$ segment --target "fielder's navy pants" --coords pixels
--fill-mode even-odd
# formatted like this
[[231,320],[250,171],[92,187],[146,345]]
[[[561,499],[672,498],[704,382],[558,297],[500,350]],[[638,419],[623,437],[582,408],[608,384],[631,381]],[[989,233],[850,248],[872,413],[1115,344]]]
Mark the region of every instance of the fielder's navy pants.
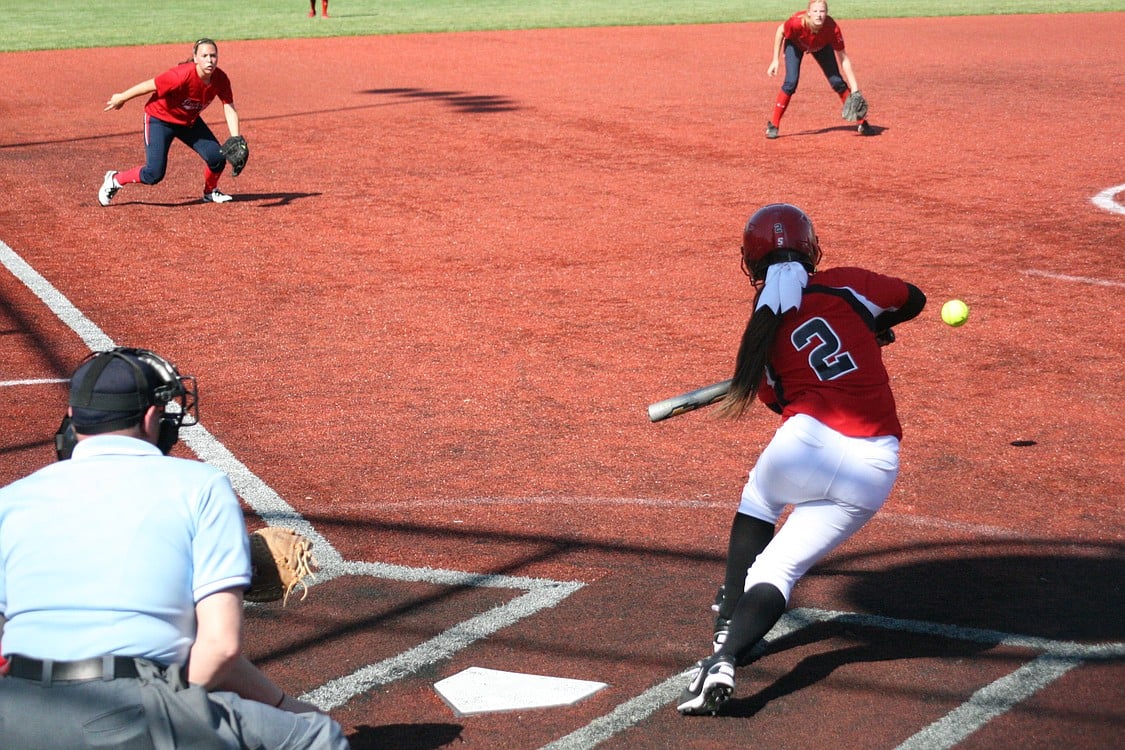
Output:
[[[823,71],[832,89],[839,94],[847,89],[847,84],[841,75],[834,51],[830,44],[815,52],[811,53]],[[785,61],[785,79],[781,87],[782,91],[792,96],[796,91],[799,83],[801,63],[805,52],[798,47],[786,41],[784,49]]]
[[140,172],[140,179],[143,184],[154,185],[160,182],[166,174],[168,155],[173,140],[177,139],[183,142],[200,156],[212,172],[220,174],[226,163],[216,137],[201,117],[190,126],[176,125],[145,114],[144,134],[146,155],[146,163]]

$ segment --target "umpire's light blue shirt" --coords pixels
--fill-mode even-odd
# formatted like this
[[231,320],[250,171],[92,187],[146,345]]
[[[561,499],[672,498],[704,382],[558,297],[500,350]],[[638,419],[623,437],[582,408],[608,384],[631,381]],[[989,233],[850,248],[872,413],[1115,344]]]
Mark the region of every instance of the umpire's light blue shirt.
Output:
[[72,458],[46,467],[0,490],[0,611],[6,619],[2,641],[3,652],[44,659],[75,660],[106,654],[149,658],[165,664],[185,663],[195,634],[194,603],[218,591],[247,586],[250,576],[248,540],[241,508],[226,475],[208,464],[164,456],[150,443],[126,436],[106,435],[83,439],[75,448]]

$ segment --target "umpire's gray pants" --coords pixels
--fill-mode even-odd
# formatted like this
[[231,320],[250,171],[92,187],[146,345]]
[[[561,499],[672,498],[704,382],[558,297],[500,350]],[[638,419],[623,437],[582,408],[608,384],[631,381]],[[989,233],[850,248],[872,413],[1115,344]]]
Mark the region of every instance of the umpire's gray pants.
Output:
[[225,692],[208,693],[199,686],[184,686],[175,667],[165,672],[142,660],[137,661],[140,679],[91,680],[50,683],[10,677],[0,678],[0,747],[4,750],[78,750],[82,748],[114,748],[120,750],[347,750],[348,744],[339,725],[324,714],[293,714]]

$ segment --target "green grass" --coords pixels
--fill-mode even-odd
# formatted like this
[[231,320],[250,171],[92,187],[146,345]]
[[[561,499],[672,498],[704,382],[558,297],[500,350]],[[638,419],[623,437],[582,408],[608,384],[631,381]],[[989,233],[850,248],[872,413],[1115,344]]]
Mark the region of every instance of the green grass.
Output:
[[[307,0],[43,0],[0,0],[0,16],[3,20],[0,51],[123,46],[184,42],[206,35],[220,40],[344,36],[528,28],[715,23],[779,20],[804,6],[804,0],[457,0],[330,0],[331,19],[306,19]],[[1070,12],[1125,11],[1125,0],[833,0],[829,7],[836,18],[942,16]]]

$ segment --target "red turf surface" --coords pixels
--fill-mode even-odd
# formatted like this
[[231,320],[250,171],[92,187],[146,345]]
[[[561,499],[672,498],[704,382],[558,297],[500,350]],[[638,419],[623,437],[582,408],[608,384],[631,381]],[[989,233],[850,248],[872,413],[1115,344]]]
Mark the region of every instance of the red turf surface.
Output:
[[[735,425],[699,413],[651,426],[645,404],[728,376],[751,291],[737,269],[740,225],[758,205],[785,199],[809,210],[831,264],[858,264],[902,276],[926,290],[932,304],[886,353],[906,429],[901,480],[884,514],[798,587],[793,603],[1094,643],[1124,641],[1122,591],[1121,263],[1125,218],[1093,207],[1090,196],[1125,181],[1124,102],[1118,91],[1125,14],[841,22],[879,135],[862,140],[838,118],[839,103],[811,62],[775,142],[762,135],[778,81],[764,76],[774,24],[219,43],[253,155],[245,173],[220,185],[237,199],[227,206],[200,205],[201,164],[178,144],[163,185],[125,188],[106,210],[94,198],[104,170],[134,167],[142,157],[140,102],[103,114],[105,98],[185,57],[180,46],[1,55],[0,236],[117,343],[154,347],[200,378],[207,429],[322,532],[346,559],[585,581],[588,585],[557,608],[521,622],[444,664],[354,700],[335,712],[363,748],[380,741],[399,747],[540,747],[604,714],[701,657],[729,519],[746,470],[777,422],[764,410]],[[870,631],[826,628],[744,671],[729,718],[687,721],[668,707],[605,747],[812,747],[891,748],[963,703],[973,691],[1020,666],[1029,654]],[[445,599],[427,585],[338,579],[287,611],[253,610],[249,650],[294,693],[397,652],[505,599],[503,590],[469,590]],[[1120,662],[1081,667],[968,739],[963,747],[1106,747],[1123,729]],[[606,681],[612,687],[571,709],[457,719],[432,690],[433,682],[472,665]],[[0,272],[1,381],[66,376],[83,352],[82,344],[9,274]],[[0,388],[0,483],[50,460],[49,436],[61,412],[61,386]],[[953,296],[972,305],[971,322],[955,331],[939,321],[940,302]],[[1101,284],[1030,275],[1028,271],[1098,280]]]

